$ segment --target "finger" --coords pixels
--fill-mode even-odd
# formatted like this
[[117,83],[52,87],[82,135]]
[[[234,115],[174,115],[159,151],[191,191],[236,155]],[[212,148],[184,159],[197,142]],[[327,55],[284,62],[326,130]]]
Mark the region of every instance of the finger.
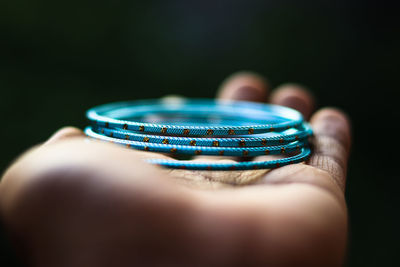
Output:
[[[268,82],[261,75],[251,72],[242,71],[233,74],[227,78],[221,85],[217,93],[217,99],[235,100],[239,100],[261,102],[266,102],[268,94],[269,88]],[[242,161],[247,159],[245,158],[241,158],[229,157],[229,159],[233,159]],[[211,157],[206,157],[207,160]]]
[[305,118],[308,119],[314,109],[315,103],[314,99],[311,93],[304,87],[300,85],[294,84],[284,84],[275,89],[272,93],[270,101],[273,104],[281,105],[296,109],[297,110],[302,113]]
[[[284,84],[275,89],[271,94],[270,101],[272,104],[281,105],[296,109],[302,113],[306,119],[312,111],[314,106],[314,101],[312,95],[303,87],[299,85],[293,84]],[[280,157],[274,156],[259,156],[254,158],[254,161],[263,161],[274,160]]]
[[84,137],[85,135],[82,130],[79,129],[75,127],[67,126],[69,127],[64,127],[55,132],[44,144],[45,145],[51,144],[64,140],[76,137]]
[[311,123],[314,133],[314,149],[313,154],[309,161],[309,165],[316,167],[329,173],[340,188],[344,191],[347,167],[347,162],[349,154],[351,142],[351,132],[349,118],[342,112],[333,108],[326,108],[317,112],[311,119]]
[[217,98],[220,99],[241,100],[248,101],[265,102],[267,99],[269,87],[268,83],[265,78],[255,73],[251,72],[245,72],[243,71],[235,73],[227,78],[222,84],[219,89],[217,93]]
[[[262,102],[266,101],[269,87],[265,79],[259,75],[252,72],[246,72],[242,71],[233,74],[226,79],[221,85],[217,93],[217,99],[236,100],[255,101]],[[193,158],[196,160],[214,160],[217,158],[210,156],[199,156]],[[223,157],[229,160],[236,159],[235,157]]]

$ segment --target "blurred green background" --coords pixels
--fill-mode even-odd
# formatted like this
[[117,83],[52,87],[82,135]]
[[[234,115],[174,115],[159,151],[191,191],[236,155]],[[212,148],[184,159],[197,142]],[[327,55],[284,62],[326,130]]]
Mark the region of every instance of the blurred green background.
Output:
[[398,98],[395,94],[398,88],[399,36],[399,3],[374,0],[348,1],[242,0],[198,1],[182,0],[160,1],[134,1],[130,0],[96,1],[2,0],[0,4],[0,101],[1,123],[0,139],[1,149],[0,168],[1,172],[18,155],[31,146],[44,141],[52,132],[65,125],[73,125],[83,128],[86,122],[84,116],[85,110],[94,105],[119,100],[161,97],[166,94],[180,94],[192,97],[213,97],[221,81],[236,70],[252,70],[266,76],[274,87],[284,82],[296,82],[306,85],[317,96],[319,106],[336,106],[346,111],[353,120],[354,143],[348,178],[347,196],[351,224],[347,266],[398,266],[399,213],[398,176],[395,169],[398,151],[394,146],[399,119]]

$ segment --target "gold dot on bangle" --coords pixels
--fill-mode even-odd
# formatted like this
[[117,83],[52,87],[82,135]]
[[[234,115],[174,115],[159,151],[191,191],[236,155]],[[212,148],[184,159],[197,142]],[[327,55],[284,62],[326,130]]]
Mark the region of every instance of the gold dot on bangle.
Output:
[[149,137],[144,137],[143,140],[143,142],[149,142]]
[[246,145],[245,140],[240,140],[239,142],[239,146],[242,147],[244,147]]
[[145,146],[144,149],[145,151],[149,151],[149,147],[147,146]]
[[167,139],[165,139],[161,142],[164,144],[169,144],[169,140]]
[[270,152],[267,148],[265,151],[265,155],[269,155],[270,153]]
[[139,126],[139,131],[143,131],[142,132],[145,130],[145,127],[143,126]]
[[190,143],[191,146],[196,146],[196,141],[195,140],[191,140]]
[[126,124],[124,124],[123,127],[124,130],[128,129],[128,125]]
[[173,153],[177,152],[177,149],[176,148],[172,148],[169,150]]
[[235,133],[236,132],[232,129],[228,130],[228,132],[229,135],[234,135]]
[[265,146],[267,143],[267,141],[264,137],[261,142],[263,143],[261,144]]
[[218,147],[219,145],[219,141],[213,141],[212,145],[215,147]]
[[183,132],[184,135],[188,135],[190,131],[189,129],[184,129]]
[[254,129],[253,128],[249,128],[248,131],[249,134],[253,134],[254,133]]
[[284,154],[285,154],[286,150],[286,149],[282,147],[281,149],[281,153]]
[[207,131],[207,135],[211,135],[215,132],[211,129],[208,129]]
[[203,152],[200,150],[196,150],[195,153],[197,155],[199,155]]
[[242,156],[248,156],[249,153],[248,150],[244,150],[242,154],[244,155]]
[[224,150],[220,150],[222,151],[219,151],[219,155],[222,156],[224,155]]
[[160,132],[165,134],[167,132],[167,128],[165,127],[164,127],[160,130],[162,131]]

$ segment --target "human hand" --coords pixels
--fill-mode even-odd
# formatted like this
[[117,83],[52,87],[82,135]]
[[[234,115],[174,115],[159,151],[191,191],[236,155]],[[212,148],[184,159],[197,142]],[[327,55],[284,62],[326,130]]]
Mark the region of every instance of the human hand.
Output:
[[[335,109],[321,109],[310,118],[315,135],[313,155],[306,164],[295,164],[271,170],[212,172],[162,169],[141,161],[145,157],[167,157],[166,155],[130,150],[117,145],[87,140],[80,130],[73,128],[62,129],[43,145],[33,148],[16,161],[6,172],[0,184],[0,210],[8,228],[13,234],[18,245],[18,251],[33,266],[161,266],[338,266],[342,264],[346,247],[347,231],[347,213],[344,195],[346,168],[350,144],[350,128],[347,116]],[[268,97],[268,85],[258,76],[248,73],[240,73],[228,78],[218,93],[218,98],[257,101],[266,101]],[[285,85],[272,92],[268,102],[296,108],[308,119],[312,111],[313,100],[309,93],[296,85]],[[211,160],[204,156],[194,160]]]

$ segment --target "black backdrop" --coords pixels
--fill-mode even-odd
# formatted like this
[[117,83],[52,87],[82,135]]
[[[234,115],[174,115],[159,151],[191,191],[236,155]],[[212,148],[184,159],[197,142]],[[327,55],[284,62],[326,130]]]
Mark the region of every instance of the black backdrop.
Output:
[[233,72],[240,70],[253,70],[267,76],[274,87],[283,82],[298,82],[307,86],[318,98],[320,106],[336,106],[348,112],[353,121],[354,143],[349,171],[346,196],[348,201],[351,225],[349,254],[347,262],[348,266],[393,266],[400,263],[396,256],[399,238],[398,193],[396,168],[397,160],[395,144],[399,122],[399,101],[395,94],[398,84],[399,39],[398,4],[376,0],[352,1],[243,0],[197,1],[184,0],[154,1],[115,0],[111,1],[45,0],[2,0],[0,4],[0,102],[1,120],[0,141],[1,147],[0,170],[4,170],[15,157],[29,147],[43,141],[58,128],[65,125],[74,125],[82,128],[85,124],[84,111],[91,106],[112,101],[158,97],[168,94],[180,94],[192,97],[212,97],[221,80]]

